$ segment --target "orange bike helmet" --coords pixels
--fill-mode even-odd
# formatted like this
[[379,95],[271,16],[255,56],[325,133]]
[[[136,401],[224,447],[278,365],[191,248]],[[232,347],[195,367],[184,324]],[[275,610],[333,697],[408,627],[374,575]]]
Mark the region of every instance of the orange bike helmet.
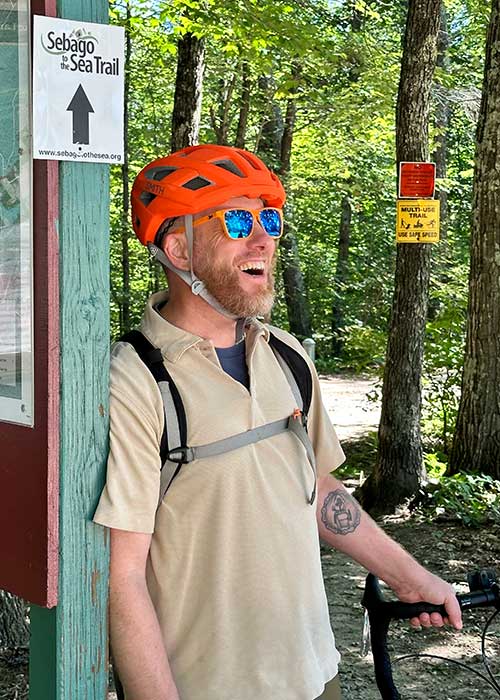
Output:
[[131,196],[133,229],[143,245],[154,242],[155,236],[165,219],[197,213],[218,205],[233,197],[244,196],[251,198],[262,198],[267,206],[281,208],[285,200],[285,193],[280,181],[256,155],[234,147],[207,144],[187,147],[166,157],[155,160],[141,170],[134,182]]

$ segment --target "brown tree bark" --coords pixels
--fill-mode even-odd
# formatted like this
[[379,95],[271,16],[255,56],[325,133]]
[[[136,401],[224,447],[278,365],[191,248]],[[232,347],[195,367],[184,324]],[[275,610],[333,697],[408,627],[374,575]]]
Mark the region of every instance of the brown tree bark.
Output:
[[281,157],[282,145],[282,140],[284,128],[282,112],[278,103],[273,99],[268,99],[268,96],[273,94],[275,87],[271,79],[267,76],[260,76],[258,80],[259,93],[264,102],[264,110],[258,143],[257,151],[266,154],[267,160],[267,164],[283,172],[282,155]]
[[247,62],[243,62],[242,66],[241,83],[241,89],[239,114],[236,137],[235,142],[235,146],[239,148],[245,148],[247,123],[250,110],[251,88],[251,83],[249,66]]
[[203,75],[204,71],[204,40],[188,33],[178,40],[178,47],[176,81],[172,119],[171,148],[172,152],[190,145],[194,145],[198,143],[200,117],[201,111]]
[[[421,410],[421,379],[430,271],[431,246],[423,244],[398,244],[396,264],[395,285],[382,394],[382,408],[377,459],[374,470],[363,486],[360,495],[365,507],[375,512],[389,512],[418,491],[424,475],[420,426]],[[430,95],[437,54],[437,43],[441,4],[439,0],[409,0],[397,105],[396,126],[396,149],[397,161],[427,161],[429,156],[428,129],[431,103]]]
[[219,79],[219,84],[218,95],[219,99],[217,113],[212,106],[210,109],[211,124],[216,136],[216,143],[222,145],[228,145],[228,136],[230,125],[230,110],[233,94],[237,79],[237,73],[235,72],[229,81],[223,78]]
[[[281,251],[280,258],[289,323],[291,333],[301,340],[312,335],[310,311],[302,271],[301,272],[297,240],[293,228],[289,222],[293,221],[293,207],[292,194],[288,186],[287,216],[280,247]],[[289,181],[292,146],[296,117],[296,99],[293,95],[287,101],[287,106],[280,146],[280,174],[286,187]],[[294,74],[298,76],[301,68],[294,66]]]
[[332,307],[332,352],[335,357],[341,357],[344,346],[343,331],[345,323],[344,320],[344,291],[348,276],[348,265],[350,241],[352,210],[351,202],[348,195],[344,195],[341,204],[341,214],[337,251],[337,262],[334,280],[334,299]]
[[[436,147],[433,156],[436,166],[436,178],[447,178],[447,165],[448,145],[447,140],[450,115],[450,107],[447,99],[443,98],[437,101],[434,120],[437,135],[436,140]],[[447,22],[446,8],[443,3],[441,10],[440,25],[438,37],[438,52],[436,65],[444,71],[449,71],[449,36]],[[440,201],[440,239],[443,244],[447,238],[448,216],[448,197],[446,189],[437,185],[437,196]]]
[[[446,91],[438,92],[434,112],[434,125],[436,132],[435,149],[432,157],[436,165],[436,176],[438,179],[447,177],[448,141],[448,135],[450,116],[450,108]],[[436,197],[440,202],[440,243],[436,251],[435,268],[436,278],[445,283],[450,282],[450,275],[453,275],[453,264],[448,245],[448,193],[446,187],[442,187],[438,182],[436,186]],[[449,72],[449,38],[446,7],[443,2],[441,9],[440,25],[438,37],[438,52],[436,64],[443,72]],[[428,321],[434,320],[439,312],[440,302],[437,297],[430,298],[428,308]],[[446,453],[447,429],[443,432],[443,446]]]
[[500,240],[500,0],[493,0],[487,42],[482,98],[476,140],[471,247],[471,265],[469,283],[469,302],[462,390],[450,461],[450,474],[465,470],[479,471],[500,480]]
[[[296,118],[296,99],[292,95],[288,100],[284,121],[279,105],[274,101],[270,101],[268,116],[263,120],[261,132],[258,141],[259,145],[258,154],[263,156],[267,163],[277,169],[287,192],[284,233],[279,246],[280,253],[279,258],[285,295],[290,332],[301,340],[312,335],[309,306],[303,276],[300,266],[298,247],[293,225],[293,199],[289,184],[292,144]],[[270,83],[269,78],[262,76],[259,80],[259,88],[264,95],[269,92]],[[299,67],[295,66],[294,74],[298,75]]]

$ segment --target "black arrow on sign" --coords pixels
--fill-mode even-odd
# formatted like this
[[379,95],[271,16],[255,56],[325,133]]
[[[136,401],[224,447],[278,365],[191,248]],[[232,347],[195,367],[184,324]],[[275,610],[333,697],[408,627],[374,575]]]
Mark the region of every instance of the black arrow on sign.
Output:
[[73,144],[89,144],[89,113],[94,113],[94,110],[81,84],[80,83],[67,109],[73,112]]

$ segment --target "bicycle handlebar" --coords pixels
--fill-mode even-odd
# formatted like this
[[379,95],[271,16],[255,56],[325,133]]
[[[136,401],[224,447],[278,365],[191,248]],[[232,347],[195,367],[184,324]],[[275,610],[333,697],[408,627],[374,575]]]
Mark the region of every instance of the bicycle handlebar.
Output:
[[[376,681],[383,700],[402,700],[393,680],[391,662],[387,646],[387,636],[390,623],[392,619],[410,619],[418,616],[422,613],[431,613],[436,612],[445,617],[447,613],[443,605],[436,605],[422,601],[415,603],[406,603],[399,601],[389,601],[384,598],[378,580],[373,574],[369,574],[366,579],[362,603],[368,614]],[[470,586],[475,585],[480,586],[480,590],[473,590],[469,593],[457,594],[457,599],[462,610],[494,606],[500,609],[500,591],[494,572],[482,572],[471,575],[469,579]]]

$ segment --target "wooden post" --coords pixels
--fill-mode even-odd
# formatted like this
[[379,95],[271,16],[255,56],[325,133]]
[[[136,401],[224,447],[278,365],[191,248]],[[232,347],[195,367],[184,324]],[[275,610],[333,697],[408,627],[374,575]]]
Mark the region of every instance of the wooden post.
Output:
[[[107,620],[108,550],[107,531],[90,522],[104,481],[108,425],[109,300],[109,200],[108,165],[61,161],[58,176],[59,204],[58,230],[59,250],[60,420],[59,424],[60,514],[58,604],[53,609],[31,608],[30,680],[30,700],[105,700],[107,692],[108,659]],[[107,23],[108,4],[103,0],[59,0],[57,16],[70,19]]]

